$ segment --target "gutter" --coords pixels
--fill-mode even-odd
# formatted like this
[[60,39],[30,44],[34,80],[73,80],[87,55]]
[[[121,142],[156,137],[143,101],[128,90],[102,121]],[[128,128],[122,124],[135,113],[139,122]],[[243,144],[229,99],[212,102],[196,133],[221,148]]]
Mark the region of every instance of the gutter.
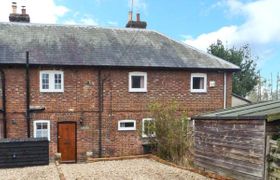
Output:
[[[181,70],[200,71],[213,72],[220,71],[233,72],[231,73],[240,71],[240,69],[238,68],[220,68],[200,67],[177,67],[159,66],[155,66],[133,65],[126,65],[128,66],[122,65],[100,65],[92,64],[94,65],[80,64],[72,64],[66,63],[68,64],[58,63],[32,63],[31,66],[38,66],[55,67],[59,66],[60,67],[78,67],[80,68],[91,67],[107,69],[117,69],[121,68],[132,69],[140,69],[159,70],[167,70],[174,71]],[[24,66],[24,63],[20,62],[18,63],[0,63],[1,66],[11,66],[9,65],[18,66]]]
[[4,108],[0,111],[3,113],[3,126],[4,138],[7,138],[7,126],[6,111],[6,89],[5,85],[6,87],[5,75],[4,71],[1,69],[0,68],[1,77],[1,81],[2,87],[1,85],[2,89],[1,87],[2,95],[2,108]]

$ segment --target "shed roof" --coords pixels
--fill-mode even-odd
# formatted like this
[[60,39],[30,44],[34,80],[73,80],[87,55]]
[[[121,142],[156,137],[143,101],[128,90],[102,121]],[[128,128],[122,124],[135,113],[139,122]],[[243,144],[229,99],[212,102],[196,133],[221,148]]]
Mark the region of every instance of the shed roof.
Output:
[[253,102],[249,100],[244,97],[241,96],[234,93],[232,93],[232,96],[239,99],[248,103],[252,103]]
[[192,119],[198,120],[207,119],[211,120],[212,119],[250,119],[254,120],[261,119],[269,121],[280,120],[280,100],[276,100],[278,101],[267,101],[259,103],[256,103],[248,105],[244,105],[226,109],[210,113],[208,113],[193,117]]
[[150,30],[123,28],[124,29],[105,28],[90,26],[64,25],[30,24],[32,23],[0,23],[0,64],[25,64],[25,51],[30,51],[30,64],[41,65],[68,65],[91,66],[141,67],[168,68],[177,68],[217,70],[238,71],[239,67],[207,53],[171,39],[157,32]]

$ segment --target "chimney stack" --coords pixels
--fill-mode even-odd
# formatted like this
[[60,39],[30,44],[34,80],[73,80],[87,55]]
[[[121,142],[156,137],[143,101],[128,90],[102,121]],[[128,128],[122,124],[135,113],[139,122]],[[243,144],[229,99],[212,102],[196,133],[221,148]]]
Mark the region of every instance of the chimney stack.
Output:
[[136,14],[137,20],[135,21],[140,22],[140,13],[138,13]]
[[27,7],[23,6],[22,5],[21,14],[18,14],[17,11],[17,4],[16,2],[12,2],[12,12],[9,16],[10,23],[11,22],[18,22],[29,23],[30,21],[29,13],[28,15],[26,12],[26,8]]
[[17,12],[17,3],[16,2],[12,2],[12,14],[16,14]]
[[136,21],[133,21],[132,15],[132,11],[129,11],[128,22],[126,25],[127,28],[133,28],[146,29],[147,25],[148,24],[144,21],[141,21],[140,18],[140,13],[137,13],[136,16]]
[[26,15],[26,7],[24,6],[22,6],[22,15]]

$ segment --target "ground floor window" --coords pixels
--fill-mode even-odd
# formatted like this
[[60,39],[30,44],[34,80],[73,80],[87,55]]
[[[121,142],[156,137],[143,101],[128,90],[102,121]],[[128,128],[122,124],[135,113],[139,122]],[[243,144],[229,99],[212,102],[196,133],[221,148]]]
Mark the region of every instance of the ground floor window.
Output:
[[153,118],[144,118],[142,121],[142,137],[154,137],[155,135],[155,122]]
[[44,138],[44,137],[48,138],[49,141],[50,139],[50,121],[48,120],[38,120],[33,122],[34,128],[34,138]]
[[120,131],[135,130],[136,130],[136,121],[134,120],[120,120],[118,123],[118,130]]

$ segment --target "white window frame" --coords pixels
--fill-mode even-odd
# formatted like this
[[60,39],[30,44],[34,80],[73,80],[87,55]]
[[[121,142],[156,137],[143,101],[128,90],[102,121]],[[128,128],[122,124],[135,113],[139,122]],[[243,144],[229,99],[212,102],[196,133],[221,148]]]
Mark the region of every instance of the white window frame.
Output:
[[[148,135],[144,133],[145,129],[144,125],[145,123],[145,121],[155,121],[155,119],[153,118],[143,118],[142,121],[142,137],[144,138],[148,137]],[[150,137],[155,137],[156,135],[154,131],[153,135],[152,133]]]
[[33,128],[34,138],[37,138],[37,130],[36,132],[37,128],[36,124],[39,123],[47,123],[48,133],[48,137],[47,137],[50,142],[50,121],[48,120],[36,120],[34,121],[33,122]]
[[[147,72],[129,72],[129,92],[147,92]],[[132,76],[143,76],[144,78],[144,87],[142,88],[132,88]]]
[[[44,71],[40,71],[40,92],[64,92],[64,73],[63,71],[51,70],[42,70]],[[43,89],[42,76],[44,74],[49,74],[49,89]],[[61,89],[55,89],[55,74],[61,74]]]
[[[118,123],[118,131],[132,131],[136,130],[136,120],[119,120]],[[122,127],[120,126],[122,122],[123,123],[130,123],[133,122],[134,123],[134,127]]]
[[[198,93],[206,93],[207,91],[207,74],[205,73],[191,73],[191,85],[190,83],[191,92]],[[204,89],[193,89],[193,78],[195,77],[204,78]]]

